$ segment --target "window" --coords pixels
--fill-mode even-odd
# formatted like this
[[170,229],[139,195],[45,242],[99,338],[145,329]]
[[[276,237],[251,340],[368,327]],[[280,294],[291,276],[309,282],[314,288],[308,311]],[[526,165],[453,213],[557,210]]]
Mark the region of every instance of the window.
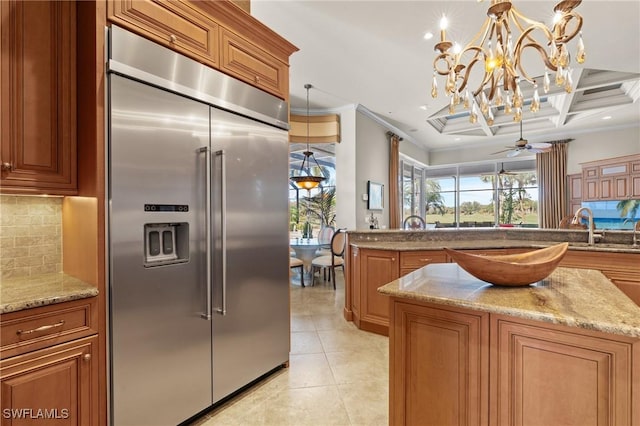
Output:
[[[335,207],[336,203],[335,192],[336,173],[335,168],[335,157],[333,144],[322,144],[322,147],[314,147],[314,156],[318,162],[326,179],[317,187],[311,190],[299,189],[293,182],[289,181],[289,229],[292,237],[306,235],[305,230],[310,231],[312,236],[316,237],[320,229],[324,226],[335,226]],[[290,144],[290,174],[298,169],[303,158],[299,150],[306,150],[306,146],[302,144]],[[320,170],[314,169],[314,174],[319,174]]]
[[[501,163],[481,163],[429,168],[403,165],[403,186],[404,218],[413,213],[424,217],[426,222],[437,227],[472,227],[515,226],[538,227],[538,190],[534,159]],[[423,188],[422,210],[417,214],[415,208],[418,186]],[[424,176],[419,185],[414,182],[414,176]]]

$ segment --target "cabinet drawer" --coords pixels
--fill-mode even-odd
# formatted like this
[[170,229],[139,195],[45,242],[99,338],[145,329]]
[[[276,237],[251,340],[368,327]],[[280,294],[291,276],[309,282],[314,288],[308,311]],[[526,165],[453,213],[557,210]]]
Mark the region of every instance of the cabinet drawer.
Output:
[[244,81],[279,97],[285,99],[288,93],[288,66],[268,53],[232,32],[222,28],[221,33],[222,54],[221,59],[221,69],[225,72]]
[[595,178],[599,177],[599,171],[598,167],[592,167],[584,168],[584,166],[582,170],[583,174],[583,179]]
[[97,333],[97,320],[96,297],[84,299],[15,312],[3,315],[0,324],[0,349],[3,359],[9,357],[45,347]]
[[431,263],[447,263],[447,256],[445,252],[441,250],[434,250],[430,251],[408,252],[400,252],[400,269],[417,269],[422,267]]
[[219,65],[219,45],[218,41],[219,25],[214,21],[190,6],[185,1],[131,0],[112,0],[108,2],[108,16],[109,20],[150,39],[199,61],[215,67]]

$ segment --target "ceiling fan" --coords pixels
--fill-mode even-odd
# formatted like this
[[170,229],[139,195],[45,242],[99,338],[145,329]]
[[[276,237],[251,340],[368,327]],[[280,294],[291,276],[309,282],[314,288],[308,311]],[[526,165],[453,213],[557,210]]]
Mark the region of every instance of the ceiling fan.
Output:
[[490,155],[508,152],[507,157],[512,157],[516,156],[525,150],[533,153],[537,153],[546,152],[550,150],[552,145],[549,143],[528,143],[528,141],[522,137],[522,121],[520,121],[520,139],[515,142],[515,147],[506,147],[510,149],[508,149],[495,152]]
[[501,163],[501,168],[499,172],[498,171],[498,175],[516,175],[516,173],[509,171],[505,170],[504,167],[504,163]]

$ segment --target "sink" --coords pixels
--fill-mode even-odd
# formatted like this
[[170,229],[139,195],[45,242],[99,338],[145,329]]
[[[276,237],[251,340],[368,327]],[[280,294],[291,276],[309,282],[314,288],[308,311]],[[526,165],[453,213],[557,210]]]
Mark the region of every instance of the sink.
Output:
[[569,244],[565,242],[541,249],[529,252],[509,255],[485,255],[471,254],[448,248],[443,248],[458,265],[475,277],[492,284],[502,286],[525,286],[541,280],[549,276],[558,265],[566,253]]

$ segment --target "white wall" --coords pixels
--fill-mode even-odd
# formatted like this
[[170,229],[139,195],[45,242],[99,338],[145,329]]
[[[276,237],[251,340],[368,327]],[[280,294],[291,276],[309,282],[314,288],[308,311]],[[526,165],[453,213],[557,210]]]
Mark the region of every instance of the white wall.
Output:
[[[389,130],[362,113],[356,112],[356,136],[357,140],[356,153],[356,174],[355,178],[356,192],[356,229],[368,228],[369,224],[365,219],[372,213],[377,217],[379,226],[387,229],[389,220],[389,140],[385,133]],[[367,211],[367,202],[362,199],[362,195],[367,193],[367,183],[370,180],[384,185],[384,209],[380,211]]]
[[[630,128],[608,130],[578,134],[569,145],[567,156],[567,174],[581,173],[580,163],[590,161],[640,153],[640,127],[632,127]],[[507,157],[496,155],[490,153],[504,148],[500,146],[480,146],[469,149],[435,150],[429,152],[430,166],[482,161],[501,161]],[[521,155],[515,158],[533,158],[534,155]]]
[[336,177],[336,227],[345,228],[352,230],[357,228],[356,224],[357,212],[357,202],[356,175],[356,106],[352,105],[339,111],[340,116],[341,136],[341,141],[335,145]]
[[405,139],[400,142],[399,148],[399,152],[425,165],[429,164],[430,157],[429,152],[423,148]]
[[581,173],[581,167],[580,163],[640,153],[640,127],[633,127],[624,129],[604,131],[604,132],[582,134],[578,136],[569,144],[569,148],[567,154],[567,174]]

